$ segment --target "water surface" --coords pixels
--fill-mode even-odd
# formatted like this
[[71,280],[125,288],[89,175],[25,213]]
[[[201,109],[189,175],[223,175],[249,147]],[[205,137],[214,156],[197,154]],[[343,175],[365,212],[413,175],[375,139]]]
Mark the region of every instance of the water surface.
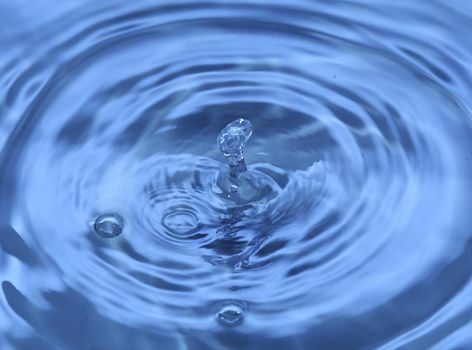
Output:
[[[421,1],[197,1],[13,1],[0,3],[0,350],[240,349],[418,349],[455,350],[472,348],[472,216],[472,119],[471,115],[472,81],[472,6],[467,0]],[[264,179],[265,190],[253,197],[223,197],[215,184],[225,162],[215,140],[226,124],[240,117],[250,120],[255,130],[244,151],[248,172]]]

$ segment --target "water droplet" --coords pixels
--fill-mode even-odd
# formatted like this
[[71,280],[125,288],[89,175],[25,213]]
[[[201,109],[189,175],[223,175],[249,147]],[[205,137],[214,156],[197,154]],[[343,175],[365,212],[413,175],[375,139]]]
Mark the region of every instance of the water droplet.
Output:
[[217,320],[222,326],[229,327],[235,327],[239,325],[244,321],[243,308],[236,303],[231,302],[222,305],[216,316]]
[[95,231],[100,237],[105,238],[112,238],[117,236],[121,234],[123,230],[124,222],[123,218],[120,215],[113,213],[109,214],[104,214],[97,217],[95,221],[94,226]]
[[219,134],[217,138],[217,142],[220,150],[226,158],[229,165],[237,166],[240,161],[243,161],[243,147],[250,137],[252,135],[253,129],[251,122],[244,119],[240,118],[228,124]]

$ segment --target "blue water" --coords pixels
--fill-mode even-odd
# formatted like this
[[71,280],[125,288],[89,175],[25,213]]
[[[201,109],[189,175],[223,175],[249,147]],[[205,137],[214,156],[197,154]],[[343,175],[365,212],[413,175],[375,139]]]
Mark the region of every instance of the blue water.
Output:
[[[403,349],[472,350],[472,35],[472,2],[465,0],[407,1],[375,0],[344,1],[252,0],[224,1],[12,0],[0,4],[0,350],[308,349],[312,350]],[[217,179],[226,179],[228,168],[216,142],[221,129],[238,117],[251,121],[254,131],[244,147],[243,190],[224,192]]]

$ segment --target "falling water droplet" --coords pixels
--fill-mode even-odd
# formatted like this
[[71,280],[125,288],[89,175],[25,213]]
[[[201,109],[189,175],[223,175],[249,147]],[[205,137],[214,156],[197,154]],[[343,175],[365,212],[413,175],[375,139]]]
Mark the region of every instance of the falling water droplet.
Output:
[[240,325],[244,321],[243,308],[239,305],[235,303],[229,303],[222,305],[216,316],[217,320],[222,326],[229,327],[234,327]]
[[229,166],[228,170],[225,169],[221,171],[217,181],[219,187],[220,187],[229,199],[231,197],[231,193],[235,194],[246,181],[244,179],[241,175],[246,172],[247,168],[244,158],[243,149],[245,144],[252,135],[253,129],[251,122],[244,119],[240,118],[230,123],[224,128],[222,129],[217,138],[217,142],[220,150],[223,154]]
[[124,222],[123,218],[119,215],[114,213],[104,214],[97,217],[94,223],[94,227],[95,231],[100,237],[105,238],[112,238],[117,236],[121,234],[123,230]]
[[273,180],[264,174],[257,171],[247,169],[244,157],[243,151],[245,144],[252,135],[253,129],[251,122],[244,119],[240,118],[228,124],[222,129],[217,138],[217,143],[227,162],[227,166],[223,166],[220,171],[216,180],[217,189],[215,192],[223,196],[227,200],[237,204],[241,205],[261,200],[265,197],[269,198],[275,196],[274,190],[277,186]]
[[245,144],[252,135],[253,129],[251,122],[242,118],[240,118],[228,124],[218,135],[217,140],[220,150],[224,155],[229,165],[239,167],[240,172],[247,170],[244,163],[243,148]]

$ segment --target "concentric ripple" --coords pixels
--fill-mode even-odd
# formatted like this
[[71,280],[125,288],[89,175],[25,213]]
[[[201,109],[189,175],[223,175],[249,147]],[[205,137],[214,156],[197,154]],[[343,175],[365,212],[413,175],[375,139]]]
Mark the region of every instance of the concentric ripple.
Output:
[[[0,348],[29,349],[33,343],[48,349],[147,349],[159,344],[166,349],[277,349],[456,349],[471,346],[471,273],[472,145],[471,90],[472,46],[463,31],[472,24],[472,10],[466,1],[400,4],[380,0],[370,2],[275,1],[171,2],[60,2],[42,0],[35,4],[0,5],[0,23],[11,30],[0,32],[0,44],[6,48],[0,62],[0,227],[2,289],[0,299]],[[254,132],[244,151],[249,173],[261,180],[263,191],[249,199],[222,195],[216,182],[226,163],[214,141],[225,125],[242,116],[252,123]],[[78,319],[70,329],[62,324],[71,317]],[[49,14],[38,16],[38,8],[52,8]]]

